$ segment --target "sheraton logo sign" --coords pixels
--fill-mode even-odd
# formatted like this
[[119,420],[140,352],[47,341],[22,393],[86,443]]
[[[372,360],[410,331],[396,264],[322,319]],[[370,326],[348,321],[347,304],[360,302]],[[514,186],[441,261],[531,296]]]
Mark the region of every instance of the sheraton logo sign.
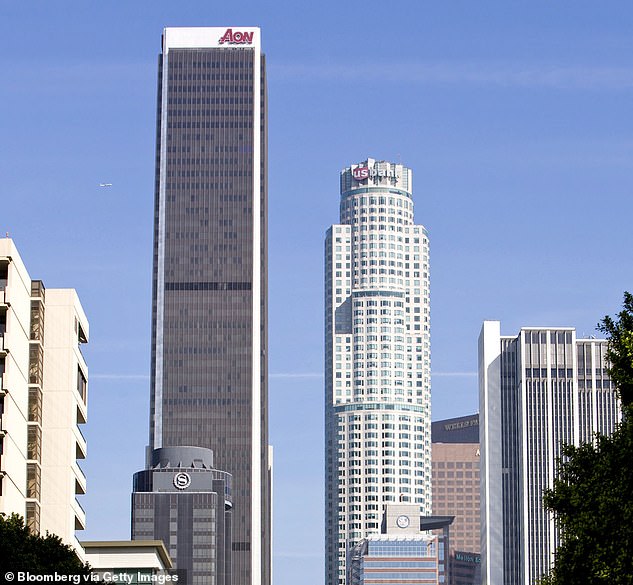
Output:
[[232,28],[228,28],[218,42],[220,45],[225,44],[252,44],[253,40],[254,32],[246,32],[236,31],[234,32]]

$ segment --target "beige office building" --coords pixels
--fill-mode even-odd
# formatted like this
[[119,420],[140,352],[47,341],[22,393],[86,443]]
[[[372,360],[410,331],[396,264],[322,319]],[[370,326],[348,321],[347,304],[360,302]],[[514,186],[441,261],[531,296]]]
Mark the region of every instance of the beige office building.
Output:
[[[478,415],[433,422],[432,465],[433,515],[454,515],[455,519],[451,527],[451,551],[480,552],[480,491],[478,425]],[[477,442],[471,442],[460,431],[464,424],[470,425],[477,432]],[[448,427],[448,431],[441,434],[436,432],[437,426]]]
[[74,532],[85,528],[85,513],[75,497],[86,491],[86,479],[76,460],[86,458],[87,445],[78,426],[87,420],[87,367],[79,346],[88,340],[88,323],[76,293],[73,289],[46,289],[41,281],[31,279],[11,238],[0,239],[0,512],[7,514],[16,513],[22,515],[33,533],[53,533],[83,554]]
[[479,421],[477,413],[473,415],[432,422],[432,469],[433,515],[451,515],[455,517],[451,527],[449,573],[449,585],[475,585],[480,583],[480,524]]

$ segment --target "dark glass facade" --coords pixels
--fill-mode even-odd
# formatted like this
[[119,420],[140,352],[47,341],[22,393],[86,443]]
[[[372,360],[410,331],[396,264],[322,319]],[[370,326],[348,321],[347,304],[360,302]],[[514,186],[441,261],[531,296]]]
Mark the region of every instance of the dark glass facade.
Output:
[[267,222],[265,63],[256,46],[180,47],[168,44],[164,39],[159,64],[153,293],[150,447],[197,446],[214,450],[216,467],[233,475],[233,585],[270,583],[270,524],[267,410]]
[[450,561],[450,581],[451,585],[481,585],[481,557],[478,553],[459,551],[455,551],[451,554]]
[[432,443],[467,444],[479,444],[479,415],[477,413],[472,415],[442,420],[433,422],[431,426],[432,439]]
[[178,576],[178,582],[187,585],[231,585],[232,531],[231,475],[213,468],[212,452],[207,449],[186,447],[157,449],[152,454],[152,468],[135,473],[132,500],[132,536],[134,540],[162,540],[170,555]]

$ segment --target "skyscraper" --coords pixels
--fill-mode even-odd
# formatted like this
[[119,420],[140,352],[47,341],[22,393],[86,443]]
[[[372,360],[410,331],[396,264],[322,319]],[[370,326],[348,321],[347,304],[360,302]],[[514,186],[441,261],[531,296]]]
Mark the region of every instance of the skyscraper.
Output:
[[448,585],[477,585],[481,584],[480,571],[480,478],[479,418],[478,414],[432,422],[432,457],[433,509],[435,515],[454,515],[455,519],[451,527]]
[[231,475],[213,468],[213,455],[211,450],[200,447],[166,447],[153,450],[151,467],[135,474],[132,501],[132,534],[135,541],[162,541],[174,553],[173,562],[178,571],[179,580],[187,585],[209,583],[216,585],[232,585],[232,530]]
[[607,344],[605,340],[577,339],[574,328],[522,328],[517,336],[501,336],[499,321],[485,321],[479,339],[480,429],[481,442],[482,516],[482,580],[485,585],[529,585],[549,571],[559,539],[553,516],[542,505],[543,490],[552,486],[556,473],[556,461],[564,444],[578,445],[592,440],[595,433],[610,434],[620,418],[619,402],[606,370],[605,356]]
[[326,464],[325,506],[326,530],[326,585],[345,585],[347,556],[358,541],[367,536],[380,533],[380,524],[385,505],[394,503],[417,504],[422,515],[431,514],[430,357],[429,306],[429,246],[426,228],[413,224],[412,171],[400,164],[368,159],[341,171],[340,223],[327,230],[325,246],[325,388]]
[[267,417],[267,131],[265,66],[258,28],[165,28],[159,62],[153,279],[150,439],[147,460],[149,470],[155,449],[170,447],[201,447],[213,450],[214,467],[232,475],[232,573],[234,585],[267,585],[270,581],[270,482]]

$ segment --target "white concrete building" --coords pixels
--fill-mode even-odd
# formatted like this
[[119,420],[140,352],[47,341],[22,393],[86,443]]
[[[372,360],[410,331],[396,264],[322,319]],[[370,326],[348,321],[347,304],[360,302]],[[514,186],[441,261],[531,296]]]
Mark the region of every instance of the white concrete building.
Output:
[[85,528],[85,514],[75,497],[86,492],[86,479],[76,460],[86,457],[86,443],[78,426],[87,420],[87,366],[79,348],[79,344],[87,342],[88,323],[75,291],[71,289],[45,289],[41,281],[31,280],[12,240],[0,238],[0,442],[0,512],[8,514],[15,512],[25,517],[27,525],[36,533],[52,532],[82,553],[74,532]]
[[367,536],[379,533],[384,506],[395,503],[416,504],[423,515],[431,514],[430,362],[429,245],[426,228],[413,224],[412,171],[400,164],[368,159],[341,171],[340,223],[328,229],[325,245],[325,312],[326,536],[326,585],[344,585],[346,580],[346,557],[355,544]]
[[553,517],[542,505],[543,490],[553,487],[557,458],[561,456],[563,443],[577,445],[592,440],[595,433],[610,434],[621,417],[619,402],[606,370],[606,340],[578,339],[574,328],[523,327],[517,336],[501,336],[499,321],[485,321],[479,339],[479,357],[482,550],[482,583],[489,585],[530,585],[550,570],[559,540]]

